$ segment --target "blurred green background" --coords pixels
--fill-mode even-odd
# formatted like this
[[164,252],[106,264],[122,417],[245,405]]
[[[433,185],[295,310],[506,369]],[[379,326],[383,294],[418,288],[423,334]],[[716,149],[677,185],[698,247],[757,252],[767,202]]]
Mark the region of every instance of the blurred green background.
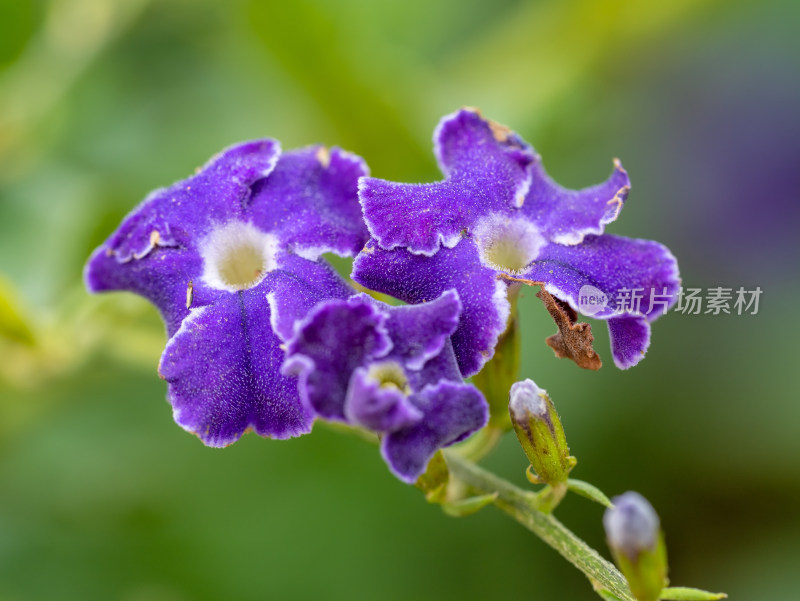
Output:
[[[606,178],[614,155],[622,158],[635,187],[612,232],[666,242],[679,259],[686,287],[763,288],[758,316],[668,316],[656,323],[649,356],[629,373],[614,369],[603,324],[595,326],[604,369],[591,374],[555,357],[543,341],[555,328],[532,293],[523,300],[524,374],[549,390],[561,413],[578,466],[574,474],[614,494],[634,488],[652,500],[665,525],[674,583],[728,591],[733,599],[796,601],[800,535],[800,395],[797,391],[798,224],[800,220],[800,10],[793,0],[754,3],[692,0],[591,2],[579,0],[524,2],[304,0],[289,2],[190,0],[0,0],[0,600],[437,599],[595,599],[586,580],[540,541],[494,509],[460,521],[446,517],[413,489],[393,479],[371,446],[321,427],[302,439],[279,443],[249,436],[225,451],[207,449],[173,423],[156,366],[165,337],[156,310],[129,294],[88,297],[80,282],[83,261],[148,191],[186,176],[220,148],[239,140],[271,135],[290,148],[316,142],[339,145],[367,157],[374,175],[408,182],[438,179],[429,139],[439,117],[467,104],[514,128],[537,147],[553,177],[573,188]],[[600,507],[569,497],[558,516],[597,548],[604,549]],[[512,436],[485,463],[520,484],[526,461]]]

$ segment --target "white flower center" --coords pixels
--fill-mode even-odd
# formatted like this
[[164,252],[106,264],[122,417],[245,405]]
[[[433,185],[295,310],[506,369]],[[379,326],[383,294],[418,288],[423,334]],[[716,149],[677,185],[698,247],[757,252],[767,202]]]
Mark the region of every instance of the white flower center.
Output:
[[535,225],[523,218],[512,218],[502,214],[493,214],[486,217],[476,224],[473,233],[479,249],[482,262],[487,267],[512,274],[520,274],[530,263],[536,259],[542,247],[546,244],[546,240],[539,232]]
[[393,388],[398,390],[407,395],[410,394],[410,390],[408,380],[402,368],[398,363],[391,361],[387,361],[382,363],[377,363],[370,365],[367,374],[369,378],[379,383],[381,388]]
[[237,221],[232,221],[213,229],[200,243],[200,251],[204,264],[203,280],[211,287],[229,291],[237,291],[251,288],[258,284],[268,272],[276,268],[277,241],[274,236],[261,231],[251,224]]

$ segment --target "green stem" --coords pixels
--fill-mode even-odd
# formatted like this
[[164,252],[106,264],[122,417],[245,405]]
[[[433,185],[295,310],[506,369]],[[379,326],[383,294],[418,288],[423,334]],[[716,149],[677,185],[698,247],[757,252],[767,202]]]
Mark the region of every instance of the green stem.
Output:
[[626,580],[617,569],[551,515],[543,513],[536,508],[536,501],[533,494],[522,490],[489,472],[448,451],[444,453],[448,465],[452,475],[471,487],[485,494],[498,493],[493,503],[543,540],[588,577],[596,590],[610,593],[622,601],[635,601]]

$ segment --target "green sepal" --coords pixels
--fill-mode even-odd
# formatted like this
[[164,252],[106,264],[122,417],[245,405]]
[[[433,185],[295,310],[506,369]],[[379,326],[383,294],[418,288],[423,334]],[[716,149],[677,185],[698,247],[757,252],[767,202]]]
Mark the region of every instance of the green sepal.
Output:
[[494,493],[470,497],[456,501],[442,501],[441,506],[444,513],[452,517],[465,517],[473,514],[485,507],[492,504],[498,498],[498,493]]
[[585,481],[574,479],[568,479],[567,486],[570,491],[609,508],[613,507],[613,504],[607,496],[595,486]]
[[425,494],[426,500],[430,503],[441,503],[445,502],[449,477],[449,470],[441,451],[438,451],[430,461],[425,472],[416,481],[415,486]]
[[533,484],[544,484],[545,482],[538,475],[534,470],[532,465],[529,465],[526,469],[526,476],[529,482]]
[[659,533],[657,542],[653,549],[641,551],[633,560],[623,552],[611,549],[618,566],[628,582],[635,598],[639,601],[658,601],[667,582],[667,566],[666,547],[661,533]]
[[728,598],[726,593],[715,593],[704,591],[699,589],[682,587],[671,587],[662,589],[659,599],[665,601],[715,601]]
[[509,290],[510,314],[506,329],[499,337],[495,350],[493,358],[487,362],[481,371],[472,378],[472,382],[484,395],[488,403],[490,412],[489,427],[506,431],[511,429],[511,424],[508,412],[508,400],[510,387],[517,379],[520,368],[521,337],[519,333],[519,320],[517,306],[518,287],[512,286]]

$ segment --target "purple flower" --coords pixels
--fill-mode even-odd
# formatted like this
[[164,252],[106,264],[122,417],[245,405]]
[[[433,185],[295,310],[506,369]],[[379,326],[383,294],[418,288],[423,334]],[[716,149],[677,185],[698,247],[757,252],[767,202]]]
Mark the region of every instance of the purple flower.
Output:
[[317,258],[326,251],[353,256],[369,237],[361,220],[356,195],[357,179],[368,172],[363,160],[340,150],[311,147],[282,154],[277,141],[261,140],[234,145],[213,158],[192,177],[152,193],[93,254],[86,267],[85,280],[90,291],[126,290],[138,293],[154,303],[164,318],[169,339],[160,361],[159,374],[167,380],[176,422],[211,447],[232,444],[250,427],[261,436],[285,438],[309,432],[314,417],[298,396],[296,380],[279,373],[284,357],[282,343],[292,335],[294,324],[321,300],[348,297],[354,292],[327,263]]
[[[493,354],[498,337],[506,327],[510,309],[507,294],[509,276],[542,283],[547,291],[579,312],[608,321],[614,360],[620,369],[638,364],[650,342],[650,323],[675,302],[679,283],[676,260],[664,246],[652,241],[630,239],[603,233],[605,225],[616,219],[631,187],[627,174],[617,161],[608,181],[576,192],[561,187],[548,177],[535,151],[514,133],[481,117],[476,111],[465,109],[444,118],[434,133],[434,150],[445,179],[433,184],[402,184],[364,177],[359,181],[359,196],[372,239],[355,260],[353,277],[358,283],[414,304],[437,297],[444,290],[456,288],[464,305],[460,325],[451,338],[462,374],[474,375]],[[585,304],[582,297],[602,296],[601,304]]]
[[462,381],[449,338],[458,326],[461,304],[456,291],[447,291],[435,300],[420,305],[392,307],[363,294],[345,300],[332,300],[319,304],[296,329],[295,336],[288,341],[284,373],[298,374],[301,397],[310,409],[325,419],[344,422],[369,429],[381,435],[381,452],[392,472],[402,480],[412,483],[424,472],[429,461],[438,449],[463,439],[486,424],[489,413],[484,398],[476,388]]

